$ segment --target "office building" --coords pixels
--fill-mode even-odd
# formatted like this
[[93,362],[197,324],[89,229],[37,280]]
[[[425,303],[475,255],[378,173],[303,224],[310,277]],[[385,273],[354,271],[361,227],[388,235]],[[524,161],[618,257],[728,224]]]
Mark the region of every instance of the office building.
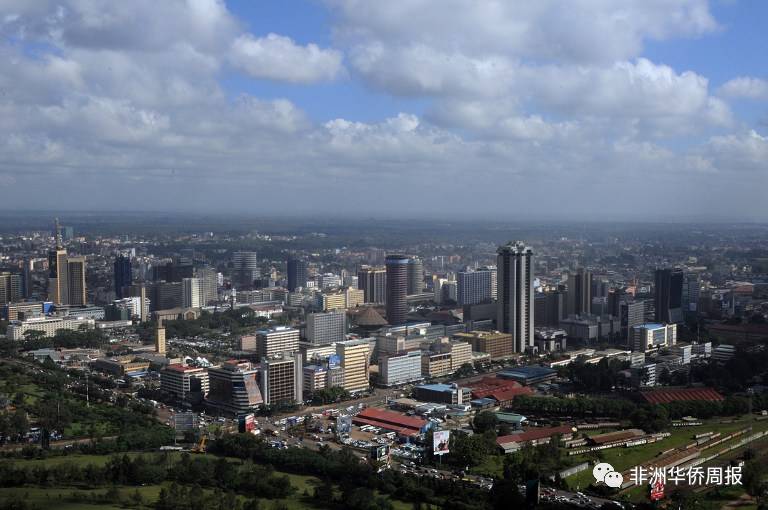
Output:
[[184,278],[182,281],[182,307],[187,308],[200,308],[201,306],[200,280],[197,278]]
[[257,348],[257,339],[255,335],[242,335],[238,340],[238,349],[241,351],[255,351]]
[[682,293],[683,315],[695,317],[698,311],[698,303],[701,291],[701,280],[699,274],[695,273],[685,273]]
[[299,350],[300,333],[299,330],[283,326],[277,326],[272,328],[260,330],[256,332],[257,342],[257,355],[259,359],[272,357],[285,352],[292,353]]
[[320,390],[325,389],[328,381],[328,375],[327,377],[328,367],[313,364],[304,366],[303,371],[303,388],[304,398],[308,398],[313,393]]
[[568,279],[567,302],[567,315],[587,315],[591,314],[592,298],[592,273],[582,268],[578,268],[577,270],[570,273]]
[[308,266],[306,261],[298,259],[289,259],[287,265],[287,289],[292,292],[299,288],[305,288],[308,277]]
[[358,288],[364,292],[364,303],[383,304],[386,302],[386,269],[378,267],[363,266],[358,273]]
[[379,362],[379,376],[381,384],[385,386],[392,386],[417,381],[423,379],[422,374],[421,351],[412,351],[410,352],[401,352],[380,357]]
[[8,303],[3,306],[2,311],[2,317],[6,320],[11,321],[24,320],[32,318],[44,317],[46,305],[44,302],[37,301],[35,302],[24,302]]
[[23,296],[23,278],[21,274],[6,272],[0,272],[0,305],[16,302],[21,300]]
[[683,321],[682,308],[682,297],[684,276],[682,271],[678,269],[656,269],[655,274],[654,305],[655,309],[655,321],[661,323],[679,323]]
[[206,405],[214,409],[232,415],[244,414],[255,411],[264,402],[259,385],[259,370],[253,367],[250,362],[239,360],[232,360],[224,363],[219,367],[208,368],[209,382],[209,392],[206,398]]
[[319,308],[323,311],[342,310],[346,309],[347,299],[347,294],[343,291],[331,291],[327,292],[324,292],[317,294]]
[[15,341],[25,340],[25,334],[29,331],[40,331],[46,337],[54,337],[59,329],[77,331],[84,329],[95,329],[95,320],[91,318],[85,318],[70,316],[62,316],[60,317],[40,317],[11,322],[8,326],[6,334],[9,339]]
[[656,349],[673,347],[676,343],[677,326],[672,324],[646,323],[644,324],[635,326],[631,329],[632,339],[631,347],[635,351],[640,351],[644,352]]
[[407,303],[408,267],[409,259],[402,255],[388,255],[385,260],[386,270],[386,317],[389,324],[394,325],[400,325],[405,323],[409,307]]
[[502,332],[511,334],[513,352],[523,352],[534,346],[534,310],[533,265],[531,248],[519,242],[498,248],[497,267],[498,277],[497,318],[497,327]]
[[[125,298],[114,300],[111,305],[105,308],[105,318],[110,321],[121,320],[135,320],[140,321],[149,314],[149,300],[143,300],[139,297],[125,297]],[[145,308],[141,309],[143,305]]]
[[154,334],[155,348],[155,353],[163,355],[167,352],[166,343],[166,329],[162,326],[162,322],[163,321],[159,320],[155,328]]
[[199,306],[206,306],[209,304],[218,300],[218,272],[212,267],[204,266],[206,267],[199,267],[195,269],[195,275],[199,282]]
[[130,258],[121,254],[116,257],[113,265],[114,273],[114,285],[116,297],[120,299],[127,297],[124,292],[124,288],[132,284],[132,267]]
[[369,370],[370,348],[368,340],[364,339],[350,340],[336,343],[336,353],[339,358],[339,364],[343,371],[344,382],[342,387],[350,392],[368,391],[369,387]]
[[499,359],[508,357],[515,353],[513,338],[510,333],[504,333],[497,331],[474,331],[466,333],[457,333],[454,338],[467,343],[471,345],[472,351],[477,352],[486,353],[490,355],[492,359]]
[[557,327],[560,321],[566,317],[565,311],[566,307],[566,296],[564,292],[559,290],[553,290],[535,294],[534,303],[534,326],[540,326]]
[[470,270],[459,271],[456,276],[457,290],[457,301],[459,305],[467,305],[491,302],[495,297],[492,293],[493,281],[492,275],[496,272],[486,269]]
[[645,301],[640,300],[638,301],[622,301],[619,305],[619,311],[621,323],[621,335],[628,343],[630,340],[630,333],[633,327],[645,323],[646,305]]
[[427,384],[414,386],[414,398],[421,402],[441,403],[448,405],[453,405],[468,404],[471,399],[471,389],[458,387],[456,384]]
[[346,313],[343,311],[333,311],[325,313],[311,313],[307,315],[306,332],[306,337],[308,342],[316,345],[323,344],[328,344],[344,340],[346,332]]
[[233,265],[232,282],[235,287],[245,289],[253,287],[255,281],[260,278],[260,271],[258,263],[257,252],[238,251],[233,254]]
[[423,291],[424,283],[424,272],[423,263],[421,259],[417,257],[411,257],[408,262],[407,275],[407,294],[410,295],[419,294]]
[[450,374],[452,371],[451,356],[450,352],[440,352],[426,351],[422,353],[421,360],[421,369],[423,377],[441,377]]
[[[207,369],[203,368],[186,366],[179,364],[170,364],[160,371],[160,389],[174,398],[184,401],[187,400],[197,400],[207,394],[209,390],[209,378]],[[191,398],[196,395],[199,398]]]
[[287,352],[261,359],[261,390],[264,404],[272,406],[284,404],[301,404],[303,400],[303,365],[300,353],[296,352],[292,353]]
[[61,304],[66,304],[76,306],[83,306],[87,304],[86,287],[86,261],[84,256],[70,256],[66,258],[67,272],[67,285],[66,287],[68,298],[66,302]]

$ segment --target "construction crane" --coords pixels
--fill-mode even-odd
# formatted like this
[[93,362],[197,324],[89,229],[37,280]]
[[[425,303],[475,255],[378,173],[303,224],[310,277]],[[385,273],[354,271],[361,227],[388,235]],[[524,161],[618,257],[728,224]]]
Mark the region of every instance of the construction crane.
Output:
[[199,443],[191,449],[192,454],[193,453],[206,453],[206,451],[207,435],[203,435],[200,439]]

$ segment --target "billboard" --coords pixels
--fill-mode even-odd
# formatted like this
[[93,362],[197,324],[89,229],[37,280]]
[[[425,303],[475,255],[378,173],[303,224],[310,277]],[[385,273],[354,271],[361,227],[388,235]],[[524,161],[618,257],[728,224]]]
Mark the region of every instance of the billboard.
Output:
[[449,453],[449,447],[450,431],[444,430],[446,431],[435,431],[433,434],[433,455],[441,455]]
[[339,416],[336,420],[336,431],[337,435],[350,434],[352,427],[352,416]]
[[337,368],[340,366],[341,360],[339,355],[337,354],[333,354],[329,356],[328,361],[328,365],[329,369]]
[[176,431],[179,432],[195,431],[198,427],[198,417],[196,413],[186,412],[176,413],[173,417],[173,425]]
[[238,431],[241,433],[249,433],[256,429],[255,415],[252,413],[245,415],[240,415],[238,418]]

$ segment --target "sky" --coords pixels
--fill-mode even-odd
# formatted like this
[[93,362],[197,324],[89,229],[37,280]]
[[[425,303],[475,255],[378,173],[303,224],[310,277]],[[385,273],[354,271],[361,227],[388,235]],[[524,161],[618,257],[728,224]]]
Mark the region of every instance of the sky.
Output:
[[131,0],[0,0],[0,210],[115,210],[370,218],[458,218],[501,221],[530,220],[768,221],[768,58],[767,3],[756,0],[397,0],[382,2],[370,0]]

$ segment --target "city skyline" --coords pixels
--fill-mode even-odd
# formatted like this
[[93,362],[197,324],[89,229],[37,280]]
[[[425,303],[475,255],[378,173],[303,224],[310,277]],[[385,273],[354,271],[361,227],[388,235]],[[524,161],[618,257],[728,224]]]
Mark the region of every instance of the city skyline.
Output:
[[[767,220],[759,192],[765,187],[767,72],[760,52],[767,39],[757,20],[764,19],[765,5],[731,1],[680,0],[669,4],[648,2],[572,3],[567,10],[550,1],[516,9],[513,4],[485,2],[462,14],[460,1],[451,10],[430,2],[395,2],[370,7],[351,1],[265,3],[198,1],[121,4],[13,2],[0,8],[3,59],[0,104],[11,123],[0,125],[0,201],[8,209],[123,210],[129,203],[135,210],[275,214],[289,195],[304,197],[291,205],[291,215],[314,215],[326,208],[329,192],[340,194],[335,213],[386,217],[433,216],[535,220]],[[63,193],[38,193],[40,183]],[[388,201],[369,200],[373,188]]]

